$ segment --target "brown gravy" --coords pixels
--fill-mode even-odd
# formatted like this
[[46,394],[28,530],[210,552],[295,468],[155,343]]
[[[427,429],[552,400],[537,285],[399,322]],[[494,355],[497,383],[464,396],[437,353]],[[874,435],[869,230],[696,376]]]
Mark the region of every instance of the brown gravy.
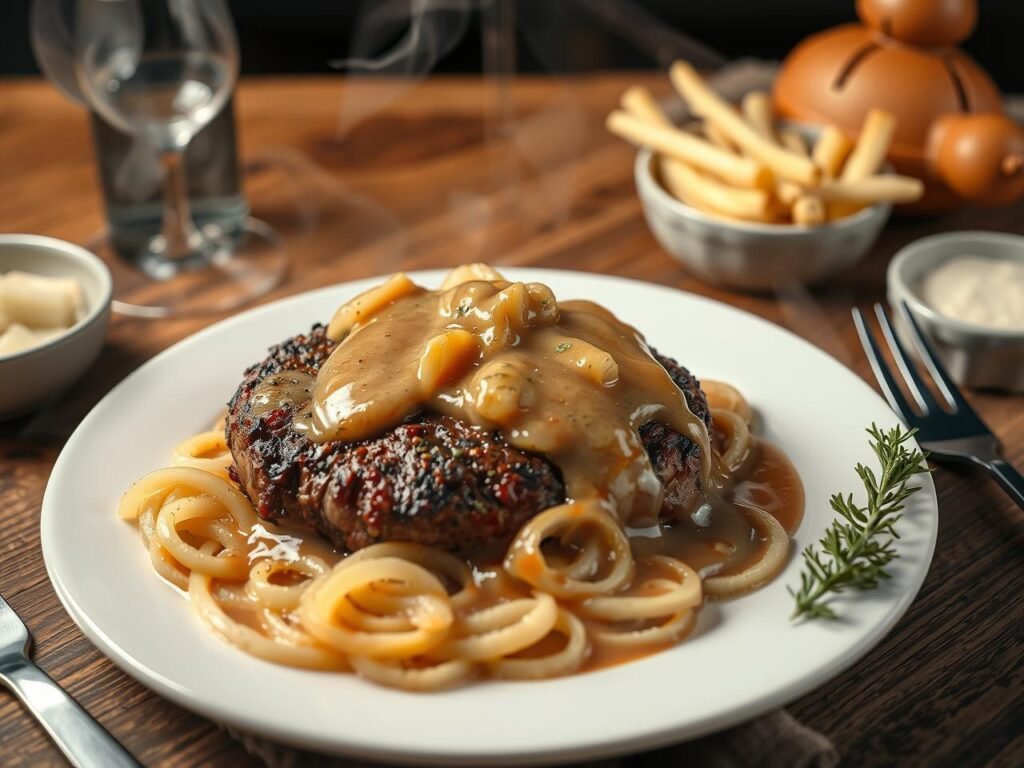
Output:
[[710,496],[704,506],[657,528],[632,533],[631,544],[638,560],[647,555],[664,554],[680,558],[703,576],[728,575],[742,570],[761,556],[767,541],[742,511],[746,508],[755,508],[770,513],[792,535],[803,519],[804,495],[802,483],[792,463],[780,449],[768,442],[756,438],[753,449],[755,453],[745,476],[736,479],[735,484],[720,494]]
[[484,428],[500,430],[509,442],[522,450],[545,455],[560,468],[570,500],[598,499],[621,521],[656,521],[662,506],[662,488],[638,432],[647,421],[659,420],[702,446],[705,480],[710,474],[709,437],[703,423],[690,412],[682,392],[651,353],[641,334],[589,300],[557,302],[550,289],[541,284],[476,279],[436,291],[425,290],[400,275],[338,309],[327,334],[341,341],[313,380],[290,371],[262,382],[254,399],[257,408],[286,399],[303,404],[292,425],[315,441],[353,441],[377,435],[424,407]]
[[[684,561],[702,575],[727,575],[744,570],[763,556],[767,541],[744,513],[744,508],[757,508],[769,513],[792,535],[800,525],[804,511],[804,489],[796,469],[782,450],[766,440],[755,439],[753,450],[754,454],[744,475],[717,498],[699,524],[693,520],[694,514],[641,531],[630,530],[631,543],[637,562],[637,582],[645,581],[651,566],[643,561],[649,555],[668,555]],[[500,555],[485,554],[471,558],[477,583],[490,592],[494,601],[522,597],[529,594],[528,587],[501,575]],[[676,641],[637,650],[617,649],[597,645],[581,671],[593,670],[625,663],[654,653],[676,644]],[[528,655],[540,656],[559,649],[565,640],[553,635],[526,651]]]

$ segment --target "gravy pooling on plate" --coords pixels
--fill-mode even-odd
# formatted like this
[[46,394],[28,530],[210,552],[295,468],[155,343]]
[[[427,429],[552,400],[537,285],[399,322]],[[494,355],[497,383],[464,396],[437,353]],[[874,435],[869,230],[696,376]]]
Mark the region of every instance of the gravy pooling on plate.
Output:
[[[651,555],[678,557],[691,566],[703,577],[740,575],[753,564],[762,560],[772,543],[769,533],[751,522],[742,511],[753,509],[774,516],[791,536],[799,526],[804,512],[804,494],[802,484],[794,466],[782,451],[770,443],[759,439],[753,442],[747,476],[717,497],[709,515],[700,511],[644,529],[631,529],[627,531],[638,566],[637,578],[648,581],[657,575],[657,567],[650,564]],[[306,528],[284,524],[269,528],[259,524],[250,536],[252,547],[248,556],[255,562],[266,558],[284,567],[282,574],[288,576],[287,566],[303,557],[315,556],[333,567],[345,557],[344,553],[330,550],[320,537]],[[501,549],[466,556],[474,584],[490,603],[529,598],[529,585],[507,577],[503,570]],[[661,642],[642,647],[612,645],[596,645],[582,664],[581,671],[591,671],[632,661],[672,645],[672,639],[664,638]],[[549,638],[523,655],[540,654],[559,648],[560,638]],[[251,611],[228,609],[234,620],[258,628]],[[557,543],[545,544],[549,557],[572,559],[572,547],[558,551]]]

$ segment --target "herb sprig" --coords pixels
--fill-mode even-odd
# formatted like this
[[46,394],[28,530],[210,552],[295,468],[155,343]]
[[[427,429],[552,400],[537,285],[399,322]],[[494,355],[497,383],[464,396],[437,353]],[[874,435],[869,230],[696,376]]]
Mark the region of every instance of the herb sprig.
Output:
[[868,590],[877,587],[882,580],[889,578],[886,568],[899,555],[894,545],[899,536],[895,527],[902,515],[906,500],[920,488],[907,485],[914,475],[929,472],[921,452],[905,445],[917,431],[894,428],[886,432],[873,424],[867,431],[871,438],[870,445],[880,464],[881,475],[877,476],[871,468],[858,464],[855,470],[865,486],[867,502],[864,507],[856,505],[852,495],[834,494],[829,503],[838,516],[820,541],[821,552],[809,545],[802,553],[805,567],[798,590],[789,589],[796,603],[792,618],[838,618],[830,603],[832,598],[847,589]]

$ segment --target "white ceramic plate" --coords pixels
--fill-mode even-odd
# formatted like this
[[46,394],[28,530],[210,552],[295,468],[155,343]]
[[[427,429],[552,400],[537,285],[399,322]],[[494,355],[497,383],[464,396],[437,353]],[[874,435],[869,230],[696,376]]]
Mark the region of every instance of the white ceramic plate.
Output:
[[[781,577],[752,596],[704,607],[696,633],[680,646],[639,661],[592,673],[539,682],[481,683],[438,694],[413,694],[378,687],[348,675],[298,670],[253,659],[211,635],[192,615],[188,604],[153,573],[135,528],[118,520],[114,509],[121,492],[138,477],[166,464],[176,442],[210,425],[234,390],[246,366],[261,358],[268,346],[329,318],[338,304],[379,281],[364,281],[318,290],[248,312],[217,324],[165,351],[123,381],[90,413],[66,445],[54,469],[42,506],[41,537],[48,573],[65,607],[87,636],[129,675],[188,709],[277,740],[331,752],[411,763],[528,763],[587,758],[643,749],[702,735],[781,706],[829,680],[875,646],[910,605],[926,574],[937,533],[937,505],[933,484],[926,478],[900,526],[900,554],[890,582],[843,605],[844,620],[793,625],[786,586],[796,583],[801,564],[795,556]],[[819,538],[832,517],[827,500],[832,491],[859,488],[854,463],[872,461],[864,428],[872,422],[892,427],[896,418],[872,389],[834,360],[786,331],[728,306],[669,289],[621,279],[567,272],[507,270],[510,277],[545,281],[561,296],[596,299],[645,332],[653,346],[687,364],[697,375],[733,381],[760,412],[769,436],[792,457],[806,485],[807,510],[795,544],[799,548]],[[422,284],[438,285],[441,272],[415,275]]]

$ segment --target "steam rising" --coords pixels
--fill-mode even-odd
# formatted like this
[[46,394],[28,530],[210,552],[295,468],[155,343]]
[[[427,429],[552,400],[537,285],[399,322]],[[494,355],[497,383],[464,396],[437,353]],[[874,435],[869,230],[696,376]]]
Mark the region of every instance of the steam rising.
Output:
[[[466,31],[470,15],[475,4],[470,0],[386,0],[380,3],[370,4],[369,10],[359,17],[354,28],[352,52],[350,57],[329,62],[331,67],[366,72],[412,75],[428,73],[444,55],[460,42]],[[388,41],[396,38],[404,28],[404,33],[393,47],[375,55]]]
[[[573,195],[581,175],[597,173],[603,150],[595,150],[594,132],[602,127],[578,100],[574,81],[557,73],[594,72],[610,65],[608,47],[629,47],[651,58],[650,65],[663,68],[680,56],[703,68],[715,68],[725,62],[721,56],[670,27],[628,0],[386,0],[361,3],[362,13],[356,21],[349,56],[329,63],[351,74],[386,75],[352,96],[350,88],[343,91],[337,138],[342,144],[352,128],[404,96],[465,38],[475,17],[480,20],[485,102],[480,116],[486,145],[481,166],[453,182],[449,188],[436,190],[439,197],[447,201],[446,235],[452,243],[451,254],[461,262],[483,260],[506,264],[528,258],[531,237],[539,230],[553,228],[567,222],[579,200]],[[549,83],[557,86],[553,97],[540,101],[523,96],[516,74],[518,52],[526,50],[543,69]]]

